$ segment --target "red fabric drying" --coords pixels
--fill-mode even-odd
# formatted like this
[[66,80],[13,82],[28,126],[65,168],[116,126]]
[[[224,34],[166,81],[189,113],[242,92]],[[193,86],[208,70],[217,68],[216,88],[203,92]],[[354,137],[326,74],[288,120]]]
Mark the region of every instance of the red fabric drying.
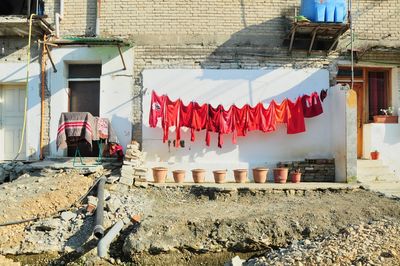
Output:
[[303,95],[302,98],[302,102],[304,117],[309,118],[311,118],[319,115],[323,113],[322,103],[321,102],[319,96],[317,92],[312,92],[311,96],[307,95]]
[[163,118],[164,114],[164,108],[166,97],[165,95],[159,96],[153,91],[152,90],[151,101],[151,106],[150,110],[149,123],[150,127],[154,128],[158,125],[157,124],[159,118]]
[[[168,139],[169,131],[169,127],[176,126],[177,128],[178,129],[178,117],[179,111],[181,104],[181,100],[179,99],[175,101],[171,101],[168,96],[166,96],[165,111],[163,127],[164,134],[163,137],[163,142],[165,143]],[[179,137],[180,134],[177,133],[177,136],[175,144],[176,147],[179,147],[179,141],[180,141]],[[176,132],[178,132],[178,131],[177,129]]]
[[295,134],[299,133],[304,132],[306,131],[304,117],[302,105],[302,98],[298,97],[294,104],[291,100],[287,100],[288,109],[287,118],[287,134]]
[[197,102],[193,102],[192,112],[191,127],[191,141],[195,140],[194,130],[198,131],[203,130],[207,128],[208,114],[208,104],[199,105]]

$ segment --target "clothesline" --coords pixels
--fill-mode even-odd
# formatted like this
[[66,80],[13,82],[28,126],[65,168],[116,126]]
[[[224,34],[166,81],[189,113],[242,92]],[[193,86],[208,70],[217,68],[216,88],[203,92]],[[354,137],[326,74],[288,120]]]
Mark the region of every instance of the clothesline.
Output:
[[248,103],[240,107],[233,105],[226,109],[220,104],[216,107],[206,103],[201,105],[194,101],[184,105],[181,99],[172,100],[166,95],[158,95],[152,90],[149,123],[150,127],[156,127],[160,117],[163,130],[163,140],[164,144],[168,140],[170,127],[176,127],[176,146],[179,147],[181,134],[180,127],[191,128],[191,141],[195,140],[194,131],[206,130],[206,145],[210,147],[210,132],[218,133],[218,147],[222,148],[223,142],[223,135],[233,133],[232,142],[236,145],[236,136],[246,136],[247,132],[257,130],[264,132],[271,132],[276,130],[276,125],[282,123],[287,124],[287,134],[295,134],[305,132],[305,123],[304,118],[309,118],[317,116],[323,113],[322,102],[327,95],[327,90],[321,90],[320,93],[314,92],[310,95],[299,96],[294,102],[286,98],[279,104],[273,99],[266,108],[260,101],[256,106],[250,106]]

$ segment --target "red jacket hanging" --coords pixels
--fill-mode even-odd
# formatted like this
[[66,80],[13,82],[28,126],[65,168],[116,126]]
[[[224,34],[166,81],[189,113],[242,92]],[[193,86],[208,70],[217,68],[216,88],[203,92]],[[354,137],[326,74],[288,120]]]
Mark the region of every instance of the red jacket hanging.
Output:
[[305,132],[305,124],[303,111],[302,104],[302,98],[298,97],[294,104],[291,100],[287,100],[288,109],[287,118],[287,134],[295,134],[303,132]]
[[[223,139],[223,134],[229,134],[234,132],[235,128],[235,109],[233,105],[227,110],[225,110],[222,106],[221,110],[220,121],[219,141],[219,145],[217,145],[221,148],[224,142]],[[232,137],[232,142],[236,144],[236,136],[234,133]]]
[[181,104],[181,100],[179,99],[175,101],[171,101],[168,96],[166,96],[165,111],[163,126],[163,142],[165,143],[168,139],[169,131],[169,127],[176,126],[176,130],[177,136],[175,146],[179,148],[179,140],[180,142],[178,131],[178,126],[179,118],[178,120],[179,111]]
[[253,107],[249,106],[248,109],[248,122],[247,127],[248,131],[260,130],[261,126],[262,108],[262,103],[258,103],[257,105]]
[[191,141],[195,140],[194,130],[198,131],[203,130],[207,128],[208,114],[208,104],[199,105],[197,102],[193,102],[192,112],[191,127]]
[[272,106],[275,118],[275,122],[278,123],[287,123],[287,119],[288,109],[287,111],[288,103],[286,98],[281,104],[277,104],[276,101],[272,100],[270,104],[270,108]]
[[262,104],[261,111],[260,130],[263,132],[271,132],[276,130],[276,125],[275,106],[270,104],[268,107],[269,108],[265,108]]
[[305,95],[302,96],[302,102],[304,117],[309,118],[311,118],[319,115],[323,113],[323,110],[321,102],[319,96],[317,92],[312,92],[311,96]]
[[149,119],[149,123],[150,127],[154,128],[157,126],[158,118],[163,118],[164,114],[165,103],[166,97],[165,95],[159,96],[153,91],[152,92],[151,99],[150,112]]
[[206,145],[209,146],[211,141],[210,132],[219,133],[218,136],[218,147],[221,147],[221,143],[220,139],[221,137],[220,131],[221,125],[221,113],[223,110],[223,106],[219,105],[215,108],[210,105],[209,104],[208,113],[207,129],[206,136]]
[[[187,106],[181,101],[180,105],[179,118],[179,124],[177,128],[177,139],[179,139],[180,141],[181,135],[180,128],[182,127],[191,128],[192,124],[193,106],[193,102],[190,102]],[[191,129],[191,133],[193,134],[193,129]]]
[[234,121],[234,126],[233,139],[232,139],[234,144],[236,144],[236,137],[239,136],[245,136],[247,135],[248,127],[248,112],[249,106],[250,105],[246,104],[241,108],[240,108],[235,105],[233,105]]

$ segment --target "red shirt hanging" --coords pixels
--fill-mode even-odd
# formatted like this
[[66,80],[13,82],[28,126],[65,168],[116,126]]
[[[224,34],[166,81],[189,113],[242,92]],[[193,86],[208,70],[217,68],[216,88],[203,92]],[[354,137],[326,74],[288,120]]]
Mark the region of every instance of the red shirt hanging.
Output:
[[291,100],[287,100],[288,109],[287,120],[287,134],[295,134],[303,132],[305,132],[305,124],[301,97],[298,97],[294,104]]
[[153,91],[152,92],[151,99],[150,112],[149,119],[149,123],[150,127],[154,128],[158,125],[157,124],[159,118],[163,118],[164,114],[165,103],[166,97],[165,95],[159,96]]
[[[191,102],[186,106],[181,100],[179,115],[179,124],[177,128],[177,139],[181,140],[181,135],[180,128],[182,127],[191,128],[191,126],[192,126],[193,106],[193,102]],[[191,133],[193,134],[193,130],[191,129]]]
[[198,131],[203,130],[207,128],[208,114],[208,104],[199,105],[198,103],[194,102],[193,103],[192,111],[191,128],[191,141],[195,140],[194,130]]
[[[179,118],[178,120],[179,111],[181,104],[181,100],[179,99],[175,101],[171,101],[168,96],[166,96],[165,111],[164,121],[163,125],[163,142],[165,143],[168,139],[169,131],[169,127],[176,126],[176,132],[178,132],[178,124]],[[176,143],[175,147],[179,147],[179,143],[180,139],[177,138],[179,138],[179,134],[177,133]]]
[[304,117],[309,118],[311,118],[319,115],[323,113],[323,110],[321,102],[319,96],[317,92],[312,92],[311,96],[305,95],[302,96],[302,102]]

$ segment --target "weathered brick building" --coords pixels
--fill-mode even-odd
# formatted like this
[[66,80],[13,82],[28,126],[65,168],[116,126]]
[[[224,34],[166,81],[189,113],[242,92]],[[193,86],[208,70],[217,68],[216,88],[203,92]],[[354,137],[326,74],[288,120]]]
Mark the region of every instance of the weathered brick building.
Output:
[[[50,48],[58,73],[52,71],[51,64],[47,63],[46,82],[46,94],[43,135],[44,151],[46,155],[62,155],[52,147],[61,105],[66,111],[68,105],[66,96],[59,96],[70,82],[75,82],[76,77],[69,77],[68,65],[73,64],[100,64],[102,68],[101,76],[96,78],[100,84],[100,113],[121,122],[115,126],[130,124],[119,133],[125,142],[131,138],[141,141],[145,139],[143,128],[148,118],[143,115],[146,89],[143,71],[156,69],[217,70],[244,70],[281,69],[303,70],[310,69],[325,69],[328,74],[328,85],[333,86],[339,81],[348,83],[350,76],[345,70],[350,64],[350,30],[343,32],[336,48],[328,53],[316,42],[311,52],[307,54],[308,46],[303,47],[300,39],[295,38],[292,52],[288,52],[292,23],[300,5],[300,0],[251,0],[230,1],[226,0],[212,1],[145,1],[133,0],[117,1],[73,0],[69,1],[45,0],[44,13],[53,30],[51,41],[59,46]],[[388,96],[384,107],[393,106],[397,111],[400,101],[400,76],[398,68],[400,61],[399,42],[400,34],[399,19],[400,3],[396,0],[379,1],[371,0],[353,1],[351,15],[354,31],[355,66],[363,74],[356,76],[365,94],[361,99],[364,105],[359,107],[358,120],[346,121],[348,128],[359,134],[345,134],[346,149],[340,153],[346,157],[347,176],[356,175],[355,164],[357,157],[368,157],[370,149],[381,149],[386,161],[393,163],[394,155],[388,151],[400,149],[396,141],[388,144],[383,140],[379,143],[373,141],[376,129],[371,125],[372,113],[368,83],[369,73],[382,72]],[[28,38],[2,36],[5,51],[1,57],[1,63],[23,62]],[[123,112],[122,118],[118,110],[124,101],[109,105],[104,99],[110,100],[119,91],[107,92],[107,86],[121,86],[124,97],[132,98]],[[38,133],[28,133],[28,138],[33,135],[33,141],[27,141],[27,157],[37,158],[40,148],[38,144]],[[122,52],[127,69],[120,72],[121,62],[115,43],[110,43],[110,38],[123,39]],[[83,38],[71,45],[59,41],[68,36],[83,37],[98,37],[98,43]],[[318,156],[307,150],[297,154],[292,160]],[[32,83],[30,90],[40,101],[40,86]],[[40,55],[36,41],[32,47],[33,58]],[[30,123],[40,118],[40,113],[31,114]],[[321,156],[336,156],[327,150]],[[237,162],[249,160],[245,155],[241,160],[239,155]],[[356,123],[362,128],[357,130]]]

